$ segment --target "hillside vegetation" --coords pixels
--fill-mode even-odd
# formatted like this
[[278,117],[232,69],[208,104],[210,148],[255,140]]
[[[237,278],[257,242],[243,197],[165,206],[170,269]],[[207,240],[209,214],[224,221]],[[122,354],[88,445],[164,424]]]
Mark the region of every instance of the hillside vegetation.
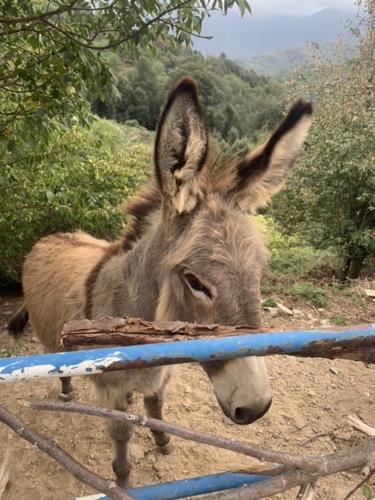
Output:
[[19,279],[24,257],[38,239],[45,235],[60,231],[85,230],[99,238],[114,239],[121,235],[125,225],[121,205],[147,178],[151,154],[150,139],[153,135],[136,127],[121,126],[106,120],[95,121],[90,128],[73,127],[62,134],[56,134],[43,154],[32,157],[26,164],[18,163],[3,170],[0,182],[1,209],[0,216],[0,284]]
[[120,122],[135,120],[142,126],[155,130],[160,112],[171,84],[184,75],[189,74],[198,82],[209,130],[219,139],[232,146],[237,140],[246,139],[247,143],[256,142],[260,132],[273,128],[281,119],[283,111],[283,95],[281,85],[266,77],[257,75],[254,71],[245,69],[224,56],[206,58],[199,53],[188,50],[175,50],[162,46],[160,51],[155,55],[146,50],[132,57],[128,54],[111,54],[110,61],[112,71],[115,76],[115,86],[110,93],[101,98],[93,101],[93,110],[102,117],[115,119]]
[[[222,54],[218,57],[207,57],[181,45],[189,39],[186,30],[171,38],[170,33],[140,32],[137,41],[106,51],[93,52],[55,31],[53,41],[63,52],[54,52],[48,44],[45,31],[38,37],[15,30],[2,38],[3,59],[15,69],[4,77],[9,82],[0,91],[2,110],[0,117],[0,163],[2,170],[0,193],[2,208],[0,215],[0,283],[19,279],[24,256],[41,236],[57,231],[86,230],[98,237],[117,238],[125,226],[120,206],[148,176],[152,155],[153,132],[168,91],[180,76],[188,74],[197,79],[208,124],[218,156],[244,154],[264,141],[283,116],[291,101],[303,97],[314,102],[314,124],[305,149],[284,191],[264,213],[273,246],[269,287],[275,287],[281,282],[320,275],[323,268],[327,278],[339,277],[342,281],[373,273],[375,257],[375,200],[374,142],[367,139],[375,135],[374,79],[371,72],[374,66],[373,15],[361,18],[356,35],[358,48],[347,58],[334,62],[321,58],[308,68],[303,67],[290,86],[284,86],[270,78],[245,69]],[[32,1],[29,6],[19,7],[18,17],[34,15],[39,30],[43,24],[43,15]],[[190,13],[184,13],[186,22],[199,33],[203,17],[194,24]],[[82,13],[76,15],[89,26],[93,19]],[[371,14],[371,2],[364,2],[364,10]],[[40,57],[45,63],[34,68]],[[83,36],[78,26],[75,36]],[[74,62],[69,71],[69,57]],[[221,4],[225,12],[228,1]]]
[[252,70],[261,75],[273,77],[280,81],[286,81],[292,77],[294,71],[298,71],[303,66],[314,66],[318,57],[324,56],[327,59],[333,62],[342,59],[343,52],[346,58],[351,58],[355,53],[355,48],[348,42],[341,41],[340,43],[334,42],[320,44],[312,43],[307,43],[289,48],[284,50],[250,58],[244,58],[239,61],[240,65],[247,69]]

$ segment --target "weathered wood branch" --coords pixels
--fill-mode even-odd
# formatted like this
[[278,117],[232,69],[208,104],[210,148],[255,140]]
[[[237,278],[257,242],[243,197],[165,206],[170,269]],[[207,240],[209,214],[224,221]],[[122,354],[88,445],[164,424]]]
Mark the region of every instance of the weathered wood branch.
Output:
[[369,436],[374,437],[375,437],[375,427],[369,425],[361,420],[358,416],[354,415],[349,415],[348,418],[349,424],[356,429]]
[[[273,330],[263,331],[253,326],[226,326],[215,324],[199,324],[176,321],[177,322],[150,322],[135,318],[104,318],[95,321],[84,320],[72,321],[64,325],[61,340],[62,346],[67,349],[82,347],[113,346],[129,346],[208,338],[227,337],[245,334],[279,333],[281,339],[283,332],[277,332]],[[340,331],[345,332],[348,328],[325,328],[323,333],[333,337],[318,341],[312,342],[293,352],[284,352],[287,354],[302,357],[318,357],[332,359],[347,359],[369,363],[375,363],[375,335],[365,335],[343,340],[336,337]],[[276,345],[270,345],[267,350],[267,355],[284,353],[283,348]],[[359,331],[367,329],[369,325],[355,325],[352,330]],[[293,332],[294,336],[303,335],[307,332]]]
[[375,455],[375,439],[370,439],[354,447],[348,447],[340,450],[332,454],[319,457],[319,466],[314,474],[305,470],[290,470],[282,474],[267,480],[224,491],[195,496],[193,500],[231,500],[234,498],[237,500],[253,500],[272,496],[286,491],[301,484],[312,483],[321,477],[330,475],[345,471],[359,469],[373,459]]
[[74,477],[114,500],[128,500],[132,498],[122,489],[115,485],[114,481],[109,481],[97,474],[89,470],[82,465],[58,445],[50,439],[46,438],[30,428],[7,409],[0,404],[0,421],[15,431],[19,436],[50,456],[70,472]]
[[[314,483],[321,477],[344,471],[362,468],[375,460],[375,439],[371,439],[360,444],[355,447],[345,448],[328,455],[318,455],[308,457],[270,450],[266,450],[252,445],[193,430],[148,417],[128,414],[117,410],[111,410],[78,402],[36,401],[29,401],[24,403],[34,409],[69,412],[109,418],[119,421],[125,421],[155,430],[167,432],[181,438],[222,448],[256,458],[263,462],[272,462],[273,465],[258,473],[271,475],[272,479],[230,490],[203,495],[197,498],[212,500],[229,500],[233,498],[248,500],[267,497],[307,483]],[[283,464],[278,467],[273,464]]]
[[360,483],[359,483],[350,491],[348,493],[343,500],[347,500],[353,496],[353,494],[365,484],[368,483],[371,478],[375,473],[375,468],[373,468]]
[[138,318],[111,318],[109,317],[97,320],[83,320],[71,321],[65,324],[62,333],[61,342],[64,347],[77,346],[97,345],[114,346],[126,346],[157,343],[186,340],[219,336],[232,336],[248,332],[260,333],[259,328],[248,326],[240,326],[234,327],[215,324],[200,324],[177,321],[173,322],[151,322],[142,320]]
[[119,421],[125,421],[141,427],[146,427],[153,430],[162,431],[181,438],[225,449],[258,459],[263,462],[268,462],[286,465],[296,467],[306,467],[315,471],[315,457],[309,458],[298,455],[291,455],[284,452],[263,449],[256,446],[198,431],[145,416],[135,415],[117,410],[112,410],[84,403],[76,402],[64,402],[54,401],[32,400],[24,403],[33,409],[40,410],[69,412],[108,418]]
[[119,421],[125,421],[140,426],[149,428],[153,430],[162,431],[181,438],[225,449],[255,458],[262,462],[269,462],[306,470],[313,472],[320,470],[322,461],[324,457],[316,456],[307,457],[300,455],[295,455],[278,451],[265,449],[246,443],[198,431],[145,416],[134,415],[123,412],[77,402],[68,402],[31,400],[24,403],[33,409],[40,410],[69,412],[108,418]]

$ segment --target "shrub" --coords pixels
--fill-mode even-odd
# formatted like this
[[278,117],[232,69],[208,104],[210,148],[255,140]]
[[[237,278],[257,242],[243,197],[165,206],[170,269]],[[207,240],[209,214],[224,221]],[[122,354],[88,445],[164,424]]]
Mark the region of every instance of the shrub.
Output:
[[300,238],[294,235],[284,235],[281,230],[281,226],[269,216],[257,216],[256,221],[266,235],[271,253],[269,265],[269,272],[272,278],[291,278],[295,279],[306,275],[310,273],[324,265],[332,265],[333,257],[329,250],[324,251],[320,251],[309,246]]
[[317,286],[310,282],[297,282],[290,288],[289,293],[294,296],[298,297],[302,297],[307,299],[311,301],[316,307],[324,308],[328,306],[328,299],[326,291],[322,288]]
[[6,169],[0,181],[0,197],[2,201],[2,210],[0,214],[0,281],[18,280],[24,256],[38,239],[44,235],[59,231],[85,230],[97,237],[112,239],[118,237],[124,226],[123,216],[120,204],[134,193],[139,184],[145,181],[150,155],[149,147],[128,138],[128,129],[104,120],[97,120],[89,130],[75,127],[53,140],[49,146],[47,153],[39,157],[37,162],[34,156],[28,163],[11,165]]
[[368,40],[368,33],[373,33],[374,1],[365,0],[358,3],[359,13],[351,32],[356,36],[357,46],[351,52],[349,60],[345,51],[337,51],[337,56],[333,62],[328,58],[314,57],[315,63],[302,68],[293,80],[296,94],[314,101],[314,120],[304,153],[296,165],[284,191],[273,201],[278,207],[274,215],[293,233],[299,233],[316,248],[334,248],[341,261],[336,274],[342,281],[359,278],[363,267],[370,270],[375,258],[375,216],[374,203],[375,181],[375,141],[369,139],[375,137],[374,102],[375,82],[373,72],[375,57],[373,46]]
[[348,321],[344,318],[340,316],[336,315],[330,317],[329,320],[333,325],[340,326],[344,326],[348,325]]
[[267,298],[262,302],[262,306],[263,308],[272,307],[277,307],[277,303],[275,299],[271,298]]

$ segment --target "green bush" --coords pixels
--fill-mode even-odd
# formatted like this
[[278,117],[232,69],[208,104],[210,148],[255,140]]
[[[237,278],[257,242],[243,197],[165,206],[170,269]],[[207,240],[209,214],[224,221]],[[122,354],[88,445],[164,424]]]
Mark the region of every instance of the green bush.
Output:
[[279,278],[291,278],[295,279],[306,275],[313,272],[324,265],[332,266],[333,258],[330,250],[322,251],[315,249],[308,245],[300,238],[294,235],[286,235],[282,233],[280,225],[268,216],[261,216],[257,215],[256,220],[262,230],[266,234],[271,252],[269,266],[269,272],[272,277]]
[[262,302],[262,306],[263,308],[272,307],[277,307],[277,303],[275,299],[271,298],[267,298]]
[[334,325],[339,326],[346,326],[349,324],[347,320],[344,318],[340,316],[336,315],[329,317],[329,321]]
[[317,286],[310,282],[297,282],[290,288],[289,293],[294,296],[299,297],[305,298],[312,302],[316,306],[320,308],[324,308],[328,306],[328,299],[326,291],[322,288]]
[[367,42],[366,33],[373,30],[373,1],[365,0],[359,4],[360,13],[351,31],[357,38],[356,48],[347,60],[345,51],[332,62],[329,58],[318,56],[314,57],[315,64],[304,67],[294,79],[294,93],[314,102],[313,124],[307,140],[305,151],[297,163],[284,190],[274,200],[275,216],[291,234],[298,233],[316,248],[334,248],[341,264],[337,267],[337,277],[342,281],[358,279],[363,272],[374,272],[375,250],[375,215],[374,204],[375,182],[375,140],[368,140],[375,137],[375,116],[374,97],[375,84],[373,76],[375,57],[372,45]]
[[85,230],[97,237],[112,239],[118,237],[124,226],[123,216],[120,204],[134,193],[139,184],[146,181],[151,148],[134,140],[134,132],[128,127],[120,127],[110,121],[98,120],[88,129],[73,127],[62,135],[53,139],[49,145],[47,152],[37,158],[33,156],[31,160],[6,166],[0,181],[0,196],[2,207],[0,215],[0,281],[18,280],[24,256],[38,239],[44,235],[59,231]]

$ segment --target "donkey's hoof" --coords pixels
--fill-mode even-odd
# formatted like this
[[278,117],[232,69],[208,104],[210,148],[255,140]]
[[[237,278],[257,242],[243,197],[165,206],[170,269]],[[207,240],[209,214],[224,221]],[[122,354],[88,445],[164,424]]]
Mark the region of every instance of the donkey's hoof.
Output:
[[120,487],[125,489],[130,487],[131,486],[129,478],[129,475],[124,475],[126,476],[116,476],[116,485]]
[[174,451],[174,447],[172,443],[168,443],[166,444],[158,447],[161,454],[165,455],[169,455]]
[[129,477],[131,469],[131,464],[127,463],[118,462],[117,463],[115,459],[112,463],[112,469],[116,477],[116,484],[122,488],[126,488],[130,486],[129,481]]
[[59,399],[65,402],[71,401],[73,398],[73,392],[71,392],[66,394],[64,393],[59,393]]
[[126,401],[128,405],[130,405],[134,403],[135,397],[134,399],[134,394],[132,393],[128,393],[126,397]]

